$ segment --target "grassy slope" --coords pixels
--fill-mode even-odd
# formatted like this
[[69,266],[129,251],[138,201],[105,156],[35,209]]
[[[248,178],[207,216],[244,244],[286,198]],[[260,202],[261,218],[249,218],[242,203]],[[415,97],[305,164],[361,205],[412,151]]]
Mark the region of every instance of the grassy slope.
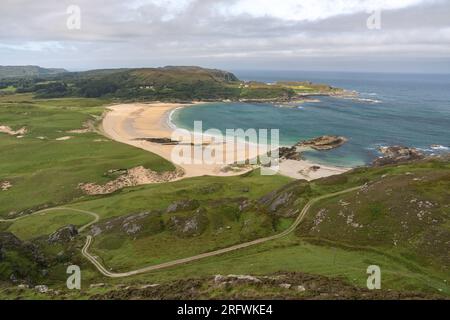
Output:
[[[32,129],[27,138],[21,139],[1,135],[0,143],[11,143],[11,152],[1,155],[5,160],[0,163],[0,179],[11,178],[11,172],[28,182],[20,184],[21,179],[11,179],[25,194],[18,193],[12,198],[14,188],[9,191],[0,193],[2,209],[20,206],[24,208],[50,202],[72,202],[71,206],[98,212],[103,220],[132,213],[165,208],[174,201],[182,199],[197,199],[208,210],[209,226],[201,236],[193,238],[181,238],[167,231],[134,240],[117,235],[100,236],[95,241],[93,251],[104,259],[105,264],[116,270],[129,270],[147,264],[190,255],[281,230],[289,225],[292,219],[277,219],[276,226],[266,223],[267,212],[248,210],[236,220],[234,215],[236,208],[230,200],[243,197],[253,200],[287,183],[289,179],[281,177],[262,177],[256,173],[241,177],[223,178],[203,177],[159,185],[129,188],[108,196],[74,199],[74,192],[67,181],[105,181],[104,172],[116,166],[128,167],[151,158],[149,154],[110,142],[113,147],[104,149],[97,153],[97,144],[84,164],[86,146],[99,138],[96,134],[75,135],[75,139],[58,144],[33,138],[44,134],[53,139],[67,134],[61,131],[80,128],[82,123],[92,114],[99,115],[102,111],[103,100],[74,99],[34,101],[27,96],[8,96],[9,103],[1,100],[0,115],[3,123],[19,129],[24,124]],[[368,238],[372,231],[351,234],[346,223],[324,222],[320,235],[311,234],[308,227],[320,209],[329,208],[330,212],[341,206],[340,200],[353,204],[355,198],[344,197],[322,203],[312,211],[297,233],[273,242],[166,270],[127,279],[104,280],[93,267],[78,254],[72,261],[82,266],[84,287],[96,282],[126,283],[143,282],[162,282],[194,275],[200,277],[222,273],[265,274],[280,271],[301,271],[341,278],[364,287],[367,278],[366,269],[371,263],[382,266],[384,288],[423,291],[450,294],[448,273],[437,267],[435,260],[430,260],[424,251],[417,251],[415,246],[394,247],[389,237],[398,230],[391,220],[376,220],[385,228],[383,233],[372,233],[372,239]],[[300,205],[310,198],[370,182],[375,185],[384,184],[375,194],[353,209],[368,217],[387,215],[385,202],[399,203],[412,200],[402,198],[412,192],[423,200],[439,202],[441,211],[434,213],[442,218],[441,230],[448,230],[448,177],[450,169],[448,162],[424,162],[417,164],[358,170],[348,174],[313,182],[297,196],[302,200],[292,204]],[[32,217],[12,224],[0,224],[0,230],[14,230],[24,238],[47,235],[63,224],[82,224],[80,216],[61,213],[54,216],[44,216],[38,221]],[[56,265],[46,282],[63,288],[65,279],[64,265]],[[41,169],[64,179],[47,180],[39,185]],[[248,234],[243,233],[243,225],[249,219],[254,221],[255,229]],[[32,153],[40,161],[29,161],[28,149],[36,145],[42,147],[48,143],[51,148],[44,149],[35,146]],[[50,254],[57,254],[60,248],[47,246],[44,241],[44,249]],[[232,226],[229,231],[217,234],[217,227]],[[62,160],[53,162],[53,167],[47,164],[54,156]],[[80,237],[78,246],[82,246],[84,238]],[[383,193],[392,187],[390,195]],[[295,185],[283,190],[289,192]],[[402,191],[395,194],[395,187]],[[423,229],[424,235],[430,229]],[[371,243],[373,239],[382,241]]]
[[[117,270],[127,270],[145,265],[168,261],[182,257],[186,257],[224,247],[250,239],[258,238],[279,231],[283,226],[273,228],[271,220],[269,216],[251,212],[240,214],[239,209],[239,198],[256,199],[273,190],[289,182],[289,178],[278,176],[261,176],[257,171],[247,176],[223,178],[203,177],[165,184],[163,189],[159,186],[150,186],[125,190],[119,194],[110,197],[77,204],[76,207],[97,212],[105,219],[106,218],[157,209],[164,210],[174,201],[182,199],[197,199],[207,211],[208,220],[205,231],[198,237],[189,237],[181,238],[167,227],[164,229],[136,239],[123,233],[105,233],[97,237],[93,249],[95,253],[101,256],[107,265]],[[190,212],[172,214],[163,214],[161,220],[167,222],[171,216],[190,216]]]
[[[318,209],[330,203],[339,203],[339,200],[350,201],[346,195],[321,204],[318,208],[313,208],[307,220],[295,235],[266,244],[232,253],[219,257],[211,258],[190,264],[133,278],[116,280],[115,283],[154,282],[160,282],[192,276],[210,276],[221,273],[254,274],[266,274],[279,271],[299,271],[335,277],[341,277],[347,281],[365,287],[367,266],[377,263],[382,269],[383,285],[384,289],[413,290],[434,293],[450,294],[448,272],[414,255],[416,248],[405,246],[399,250],[387,241],[383,243],[391,234],[392,230],[375,237],[383,242],[366,245],[363,240],[371,232],[361,233],[358,238],[347,238],[346,233],[341,230],[342,225],[330,222],[329,231],[319,242],[308,234],[310,220],[314,218]],[[343,176],[326,179],[312,183],[309,197],[344,189],[370,180],[377,183],[383,180],[386,184],[383,190],[390,189],[386,187],[392,180],[386,180],[386,174],[395,177],[411,176],[415,180],[415,175],[434,177],[441,177],[432,184],[436,187],[432,191],[433,197],[439,196],[441,200],[448,199],[446,193],[448,189],[445,184],[450,168],[449,163],[426,162],[417,164],[375,169],[362,169]],[[116,260],[106,254],[106,262],[122,264],[127,262],[124,258]],[[166,243],[160,250],[173,247]],[[449,251],[447,246],[441,244],[440,249]],[[428,184],[423,184],[423,190],[428,189]],[[407,194],[407,190],[402,190],[402,194]],[[371,207],[370,201],[364,204]],[[441,227],[448,227],[448,216],[447,223]],[[418,252],[424,257],[424,252]],[[366,215],[364,209],[361,214]],[[327,236],[332,238],[327,241]],[[130,265],[135,263],[128,261]]]
[[69,224],[72,224],[78,227],[85,225],[94,219],[90,216],[85,214],[61,209],[61,210],[34,215],[9,224],[3,231],[11,232],[21,239],[24,240],[30,240],[34,238],[48,235],[61,228]]
[[[110,179],[103,174],[111,169],[126,168],[143,165],[156,171],[165,171],[174,169],[173,165],[160,157],[135,148],[108,140],[96,133],[72,134],[65,131],[80,129],[85,121],[102,114],[107,100],[91,99],[71,99],[33,100],[29,95],[17,95],[0,98],[0,124],[9,126],[16,129],[26,126],[29,131],[24,138],[20,139],[0,133],[0,149],[5,151],[0,152],[0,179],[12,182],[13,186],[10,190],[0,192],[0,216],[4,217],[11,212],[20,212],[24,210],[44,206],[55,206],[82,196],[77,187],[79,183],[88,182],[104,183]],[[73,139],[65,141],[55,141],[56,138],[73,135]],[[37,139],[44,136],[45,140]]]

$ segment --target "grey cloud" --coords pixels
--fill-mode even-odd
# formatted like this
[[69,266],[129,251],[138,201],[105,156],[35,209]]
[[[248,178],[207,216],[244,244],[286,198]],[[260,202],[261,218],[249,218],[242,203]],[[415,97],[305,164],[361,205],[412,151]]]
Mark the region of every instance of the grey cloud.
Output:
[[[38,64],[78,69],[82,68],[180,64],[193,64],[227,66],[241,68],[259,63],[263,67],[269,65],[297,65],[300,69],[308,59],[326,59],[328,64],[336,61],[337,67],[342,59],[374,59],[378,57],[397,59],[404,56],[431,61],[435,58],[445,62],[450,56],[450,2],[430,1],[409,8],[382,12],[382,30],[368,30],[366,26],[367,13],[341,15],[315,22],[293,21],[267,17],[255,18],[249,15],[223,16],[214,9],[219,5],[229,5],[230,1],[220,0],[201,0],[193,1],[172,19],[163,19],[172,13],[165,8],[152,4],[142,4],[136,11],[122,1],[92,0],[42,0],[38,1],[24,0],[3,0],[0,15],[2,26],[0,30],[0,64]],[[76,2],[82,9],[82,30],[71,30],[66,29],[66,8]]]

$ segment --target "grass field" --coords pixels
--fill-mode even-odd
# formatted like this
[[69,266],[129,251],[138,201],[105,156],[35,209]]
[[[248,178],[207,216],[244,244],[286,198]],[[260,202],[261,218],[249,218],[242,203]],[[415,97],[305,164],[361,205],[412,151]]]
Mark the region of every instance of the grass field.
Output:
[[[382,270],[382,288],[386,290],[405,290],[450,295],[450,289],[448,278],[445,274],[424,272],[420,272],[408,265],[381,253],[365,250],[348,250],[336,245],[315,245],[302,241],[294,235],[289,237],[224,255],[199,261],[189,264],[134,277],[112,280],[99,278],[95,271],[89,266],[85,265],[85,287],[89,284],[107,281],[113,285],[123,284],[128,285],[155,283],[162,283],[179,279],[211,277],[218,274],[226,275],[231,274],[236,274],[262,276],[279,272],[302,272],[323,275],[334,278],[339,278],[361,287],[365,287],[368,276],[366,272],[369,265],[379,265]],[[97,292],[97,288],[88,292]]]
[[9,223],[9,226],[3,231],[11,232],[21,239],[24,240],[28,240],[42,236],[48,235],[61,228],[70,224],[80,227],[88,223],[93,220],[92,216],[85,214],[61,209],[61,210],[50,212],[46,212],[30,216],[19,220],[13,223]]
[[[173,165],[160,157],[129,146],[111,141],[94,132],[78,134],[67,131],[81,129],[87,120],[94,120],[102,114],[109,101],[96,99],[68,99],[36,100],[27,95],[0,96],[0,125],[7,125],[14,129],[26,127],[29,132],[22,138],[0,134],[0,149],[5,151],[0,153],[0,181],[10,181],[14,187],[6,191],[0,191],[0,216],[4,217],[27,210],[41,208],[46,206],[53,207],[82,197],[78,184],[89,182],[103,183],[111,180],[105,174],[108,170],[115,169],[130,168],[141,165],[158,172],[173,170]],[[59,141],[55,139],[71,136],[71,140]]]

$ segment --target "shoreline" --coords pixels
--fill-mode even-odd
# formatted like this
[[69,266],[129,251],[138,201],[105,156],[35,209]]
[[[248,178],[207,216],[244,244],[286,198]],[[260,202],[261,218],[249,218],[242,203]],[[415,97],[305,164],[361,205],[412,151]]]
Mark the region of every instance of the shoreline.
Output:
[[[156,154],[173,163],[171,158],[174,145],[165,145],[147,141],[138,140],[144,138],[172,138],[172,133],[178,128],[173,121],[173,114],[180,109],[204,103],[204,102],[189,104],[167,103],[154,102],[156,103],[134,103],[114,105],[107,107],[108,111],[102,120],[101,129],[112,140],[130,145]],[[318,164],[307,160],[296,161],[292,160],[285,160],[280,163],[280,168],[278,173],[296,179],[313,180],[343,173],[351,169]],[[235,161],[219,164],[173,164],[184,171],[184,175],[178,179],[202,176],[234,176],[243,174],[254,169],[255,165],[246,165],[238,167],[233,167]],[[234,154],[224,151],[223,159],[230,159],[245,160],[255,158],[259,154],[250,154],[249,142],[242,146],[246,149],[234,150]],[[215,139],[218,137],[204,135],[203,142],[207,145],[219,143],[225,143]],[[246,158],[238,159],[238,151],[243,152]],[[192,131],[188,130],[190,137],[184,137],[192,140],[195,135]],[[232,167],[231,171],[226,169]]]

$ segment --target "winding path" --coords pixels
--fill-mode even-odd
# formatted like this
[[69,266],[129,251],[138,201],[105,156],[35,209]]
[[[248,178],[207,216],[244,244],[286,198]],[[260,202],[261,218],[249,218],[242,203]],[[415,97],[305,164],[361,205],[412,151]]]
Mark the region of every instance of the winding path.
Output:
[[92,212],[79,209],[72,208],[66,207],[56,207],[54,208],[50,208],[41,210],[28,215],[21,216],[16,218],[8,219],[0,219],[0,223],[3,222],[13,222],[30,217],[36,215],[40,214],[44,214],[48,212],[51,212],[65,210],[70,211],[87,214],[93,217],[95,219],[79,228],[78,231],[80,232],[84,231],[86,229],[99,221],[100,217],[97,213]]
[[121,273],[114,273],[109,271],[93,256],[87,251],[92,243],[92,236],[88,235],[86,242],[82,250],[83,256],[89,260],[104,276],[112,278],[119,278],[128,277],[149,272],[168,268],[196,261],[202,259],[215,256],[234,251],[270,241],[282,238],[293,232],[303,220],[310,208],[319,201],[354,191],[360,190],[360,186],[318,197],[309,201],[304,207],[292,225],[287,229],[279,234],[236,245],[226,248],[185,258],[143,268],[132,271]]

